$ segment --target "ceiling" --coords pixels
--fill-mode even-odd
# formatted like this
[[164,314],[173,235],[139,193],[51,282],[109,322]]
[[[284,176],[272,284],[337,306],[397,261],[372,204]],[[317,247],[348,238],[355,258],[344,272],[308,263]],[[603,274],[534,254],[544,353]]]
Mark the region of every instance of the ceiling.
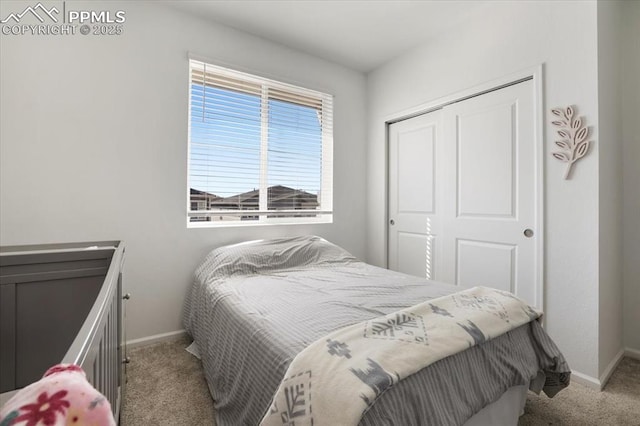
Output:
[[260,37],[363,72],[370,71],[470,17],[478,9],[484,6],[489,0],[460,0],[438,1],[416,0],[411,1],[375,0],[371,1],[357,0],[217,0],[213,1],[176,1],[168,2],[173,7],[204,18]]

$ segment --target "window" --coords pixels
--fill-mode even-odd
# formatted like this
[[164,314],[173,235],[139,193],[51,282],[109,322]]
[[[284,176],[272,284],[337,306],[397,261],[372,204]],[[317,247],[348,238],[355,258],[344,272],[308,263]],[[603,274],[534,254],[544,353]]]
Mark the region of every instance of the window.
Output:
[[332,96],[322,93],[231,70],[190,59],[189,159],[188,184],[188,226],[214,226],[283,223],[311,223],[332,221],[332,153],[333,149]]

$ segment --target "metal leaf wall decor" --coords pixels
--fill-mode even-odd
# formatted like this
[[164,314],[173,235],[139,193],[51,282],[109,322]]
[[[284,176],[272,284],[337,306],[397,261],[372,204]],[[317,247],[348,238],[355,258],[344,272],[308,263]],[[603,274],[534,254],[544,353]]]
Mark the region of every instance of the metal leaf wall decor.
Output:
[[584,125],[582,117],[578,117],[574,107],[570,106],[564,108],[555,108],[550,111],[554,114],[552,124],[558,127],[557,133],[561,139],[554,141],[556,145],[562,149],[560,151],[552,152],[553,157],[563,162],[567,163],[564,179],[568,179],[571,174],[572,168],[575,162],[585,156],[589,150],[590,142],[587,140],[589,132],[588,127]]

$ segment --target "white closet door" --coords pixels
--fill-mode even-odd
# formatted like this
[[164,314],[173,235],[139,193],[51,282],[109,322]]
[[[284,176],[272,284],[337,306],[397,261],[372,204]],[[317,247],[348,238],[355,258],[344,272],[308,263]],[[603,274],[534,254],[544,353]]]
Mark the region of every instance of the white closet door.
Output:
[[454,284],[466,288],[480,285],[511,291],[533,305],[542,307],[542,300],[538,300],[538,243],[542,230],[536,229],[537,196],[533,82],[526,81],[521,83],[448,105],[441,110],[392,124],[389,128],[389,210],[388,257],[390,269]]
[[388,240],[389,269],[429,279],[438,279],[441,245],[439,238],[441,226],[439,198],[441,187],[438,183],[438,175],[442,173],[439,166],[438,156],[442,155],[440,144],[440,126],[441,110],[392,124],[389,129],[389,213]]
[[532,80],[446,106],[443,111],[444,161],[447,165],[442,176],[444,200],[443,223],[443,280],[465,288],[481,285],[511,291],[531,304],[541,306],[542,301],[536,300],[537,269],[536,242],[539,230],[535,229],[536,219],[536,194],[534,110]]

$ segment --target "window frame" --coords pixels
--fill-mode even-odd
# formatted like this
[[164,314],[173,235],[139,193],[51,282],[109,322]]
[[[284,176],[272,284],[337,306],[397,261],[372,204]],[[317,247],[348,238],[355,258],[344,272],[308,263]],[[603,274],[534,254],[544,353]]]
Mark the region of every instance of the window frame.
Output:
[[[252,226],[291,225],[333,223],[333,95],[252,74],[223,66],[214,64],[210,61],[190,56],[188,62],[188,121],[187,144],[186,214],[187,228],[237,227]],[[261,112],[260,169],[259,205],[258,210],[192,210],[192,189],[201,190],[193,188],[191,180],[192,144],[192,93],[194,64],[201,64],[206,78],[207,71],[211,69],[215,73],[261,86]],[[273,99],[304,106],[313,106],[281,98],[288,95],[302,99],[307,98],[320,103],[320,112],[323,120],[320,126],[321,138],[320,173],[320,190],[317,196],[318,208],[314,210],[308,209],[296,209],[288,210],[268,209],[268,149],[269,129],[268,102]],[[217,215],[246,216],[258,216],[258,220],[210,220],[192,221],[193,217],[203,218]],[[287,215],[304,215],[302,216],[285,216]],[[272,96],[270,91],[277,93]]]

